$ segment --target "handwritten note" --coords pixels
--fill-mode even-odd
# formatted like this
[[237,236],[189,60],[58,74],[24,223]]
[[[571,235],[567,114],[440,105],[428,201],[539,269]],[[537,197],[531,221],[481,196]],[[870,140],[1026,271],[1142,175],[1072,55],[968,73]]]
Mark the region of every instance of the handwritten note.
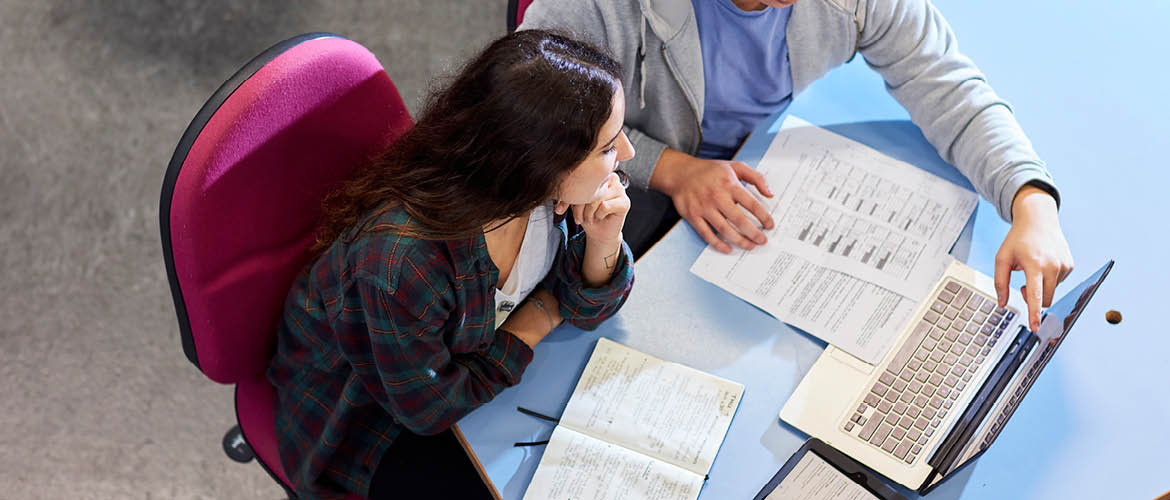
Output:
[[598,342],[543,456],[525,499],[633,498],[694,500],[711,467],[743,394],[743,386],[688,367],[656,358],[603,338]]

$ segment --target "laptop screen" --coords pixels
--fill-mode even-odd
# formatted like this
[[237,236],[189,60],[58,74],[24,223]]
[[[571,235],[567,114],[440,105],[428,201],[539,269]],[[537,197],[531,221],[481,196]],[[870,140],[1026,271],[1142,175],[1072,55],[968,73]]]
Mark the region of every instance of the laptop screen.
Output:
[[[1038,369],[1043,367],[1070,330],[1112,267],[1114,262],[1110,261],[1051,305],[1044,314],[1040,329],[1034,333],[1038,340],[1035,346],[1048,352],[1041,352],[1045,357],[1039,361]],[[990,436],[990,440],[975,453],[965,460],[950,467],[939,476],[927,487],[920,492],[925,494],[942,482],[975,461],[994,441],[998,435],[996,431]]]
[[1039,339],[1041,345],[1053,340],[1061,340],[1070,329],[1113,265],[1113,261],[1110,261],[1048,308],[1042,321],[1040,329],[1035,333]]

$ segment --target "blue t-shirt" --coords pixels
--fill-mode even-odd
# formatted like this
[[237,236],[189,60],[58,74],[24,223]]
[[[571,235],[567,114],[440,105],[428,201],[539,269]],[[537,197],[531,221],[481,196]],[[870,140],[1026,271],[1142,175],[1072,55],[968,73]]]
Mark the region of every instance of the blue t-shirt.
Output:
[[792,93],[792,80],[786,40],[786,28],[792,7],[780,9],[769,7],[759,11],[743,11],[729,0],[691,0],[696,16],[701,47],[705,83],[704,112],[701,123],[703,139],[698,156],[704,158],[729,159],[747,136],[761,121],[788,104]]

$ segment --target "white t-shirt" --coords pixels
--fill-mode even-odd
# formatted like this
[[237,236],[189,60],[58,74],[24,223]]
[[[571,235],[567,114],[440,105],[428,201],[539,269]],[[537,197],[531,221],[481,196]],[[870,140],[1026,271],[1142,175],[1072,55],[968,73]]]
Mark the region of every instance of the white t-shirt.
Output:
[[495,325],[498,329],[509,315],[535,288],[547,275],[553,265],[561,236],[560,232],[553,223],[554,214],[551,202],[535,208],[530,215],[518,256],[504,285],[496,290],[495,297],[496,314]]

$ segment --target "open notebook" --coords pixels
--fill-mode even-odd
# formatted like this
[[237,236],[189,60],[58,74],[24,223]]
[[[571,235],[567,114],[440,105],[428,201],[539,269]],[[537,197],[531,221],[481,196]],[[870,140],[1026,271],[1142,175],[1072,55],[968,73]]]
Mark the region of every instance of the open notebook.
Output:
[[656,358],[601,337],[545,450],[535,475],[524,496],[525,500],[565,499],[584,500],[622,499],[691,500],[697,498],[745,390],[742,385],[678,364]]

